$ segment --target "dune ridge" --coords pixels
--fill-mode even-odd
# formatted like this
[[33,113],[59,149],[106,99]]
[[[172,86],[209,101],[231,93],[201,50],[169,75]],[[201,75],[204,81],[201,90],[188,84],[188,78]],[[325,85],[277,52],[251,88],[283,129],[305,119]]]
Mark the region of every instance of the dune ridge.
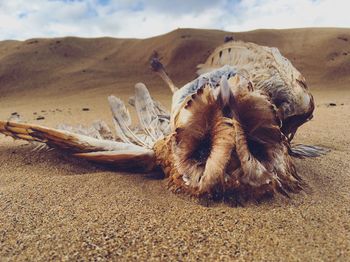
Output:
[[215,30],[179,29],[163,35],[147,39],[130,39],[100,38],[91,39],[72,37],[49,39],[32,39],[24,41],[0,41],[0,91],[2,95],[25,90],[38,91],[47,94],[64,91],[87,90],[93,88],[107,88],[115,84],[128,82],[132,75],[146,81],[160,85],[159,81],[151,72],[149,65],[149,58],[154,52],[158,53],[170,73],[179,84],[183,84],[195,77],[196,65],[202,62],[215,47],[222,43],[225,35],[233,35],[235,39],[252,42],[262,45],[278,47],[283,54],[303,73],[313,87],[325,86],[335,82],[337,86],[345,84],[350,78],[350,29],[327,29],[312,28],[308,29],[272,30],[257,30],[248,32],[232,33]]

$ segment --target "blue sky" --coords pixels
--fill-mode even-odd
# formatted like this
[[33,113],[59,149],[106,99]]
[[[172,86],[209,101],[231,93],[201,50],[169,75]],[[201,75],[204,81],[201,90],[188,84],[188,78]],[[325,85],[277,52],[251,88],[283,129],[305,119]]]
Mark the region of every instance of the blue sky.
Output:
[[350,27],[350,17],[348,13],[350,9],[350,1],[346,0],[219,0],[174,0],[170,1],[150,0],[32,0],[0,0],[0,40],[9,39],[25,39],[37,37],[57,37],[71,35],[85,37],[97,37],[104,36],[145,38],[165,33],[178,28],[197,28],[220,29],[230,31],[244,31],[262,28],[328,27]]

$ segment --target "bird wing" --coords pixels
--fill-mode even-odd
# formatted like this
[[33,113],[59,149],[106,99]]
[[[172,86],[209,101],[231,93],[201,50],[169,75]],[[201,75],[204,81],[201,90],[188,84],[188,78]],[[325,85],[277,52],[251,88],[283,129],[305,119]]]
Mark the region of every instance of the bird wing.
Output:
[[73,133],[65,130],[61,130],[32,124],[28,124],[4,121],[0,121],[0,133],[18,139],[34,142],[44,143],[53,148],[58,148],[69,152],[74,156],[96,162],[103,163],[110,163],[122,169],[138,168],[144,171],[152,169],[155,165],[154,155],[153,150],[147,149],[130,143],[126,143],[103,139],[98,139],[84,135]]

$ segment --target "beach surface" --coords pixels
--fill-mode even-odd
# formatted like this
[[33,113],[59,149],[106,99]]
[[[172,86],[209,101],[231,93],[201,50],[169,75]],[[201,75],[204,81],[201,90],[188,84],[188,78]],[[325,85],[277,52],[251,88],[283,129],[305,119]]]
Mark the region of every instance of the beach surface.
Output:
[[[291,195],[290,199],[279,196],[259,203],[248,203],[243,207],[233,207],[225,203],[214,203],[207,207],[188,197],[168,192],[165,181],[156,174],[126,173],[72,158],[57,151],[33,151],[34,145],[0,135],[0,261],[97,260],[155,260],[168,261],[209,260],[232,261],[349,261],[350,251],[350,29],[311,29],[261,30],[233,34],[236,39],[277,47],[304,75],[315,98],[316,106],[313,120],[300,127],[294,142],[322,146],[332,150],[325,156],[313,159],[295,160],[298,172],[308,186],[307,191]],[[180,29],[164,35],[144,40],[107,38],[89,39],[76,38],[38,39],[0,42],[0,119],[8,119],[14,112],[27,122],[53,127],[61,123],[87,125],[99,118],[112,125],[107,96],[113,94],[127,101],[134,92],[134,84],[143,81],[154,97],[170,109],[171,92],[151,70],[148,61],[152,54],[156,51],[178,87],[196,77],[196,64],[202,63],[214,48],[223,42],[224,36],[233,33],[211,30]]]

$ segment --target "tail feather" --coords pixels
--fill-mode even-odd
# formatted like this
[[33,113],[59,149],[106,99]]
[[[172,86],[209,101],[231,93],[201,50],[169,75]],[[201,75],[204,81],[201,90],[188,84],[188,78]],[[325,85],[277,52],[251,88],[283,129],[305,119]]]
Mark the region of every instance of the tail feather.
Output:
[[294,157],[298,158],[317,157],[327,154],[329,151],[330,153],[330,149],[325,148],[317,146],[309,145],[299,144],[297,145],[293,145],[290,149],[290,150],[289,154]]

